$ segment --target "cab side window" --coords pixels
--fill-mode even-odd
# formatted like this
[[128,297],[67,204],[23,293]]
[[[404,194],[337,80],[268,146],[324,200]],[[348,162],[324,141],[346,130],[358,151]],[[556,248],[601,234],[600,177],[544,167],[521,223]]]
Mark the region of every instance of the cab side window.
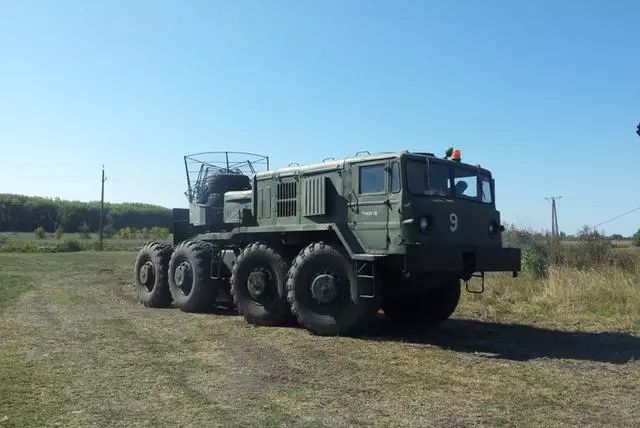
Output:
[[359,166],[359,194],[376,193],[383,193],[385,190],[385,179],[386,177],[384,164],[377,164],[373,165]]

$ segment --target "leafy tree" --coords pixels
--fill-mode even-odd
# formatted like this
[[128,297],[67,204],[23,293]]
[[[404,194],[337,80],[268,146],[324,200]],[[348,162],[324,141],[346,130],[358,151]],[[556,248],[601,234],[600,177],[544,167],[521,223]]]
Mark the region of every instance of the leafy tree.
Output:
[[[16,231],[29,232],[40,226],[48,230],[52,230],[61,225],[66,232],[78,232],[81,226],[86,223],[92,232],[98,230],[100,219],[100,202],[84,202],[45,198],[11,194],[0,194],[0,231]],[[159,206],[137,203],[123,203],[115,204],[105,203],[107,223],[112,224],[117,230],[128,226],[134,228],[171,227],[172,223],[171,210]]]
[[632,238],[633,242],[634,245],[640,247],[640,228],[633,236]]

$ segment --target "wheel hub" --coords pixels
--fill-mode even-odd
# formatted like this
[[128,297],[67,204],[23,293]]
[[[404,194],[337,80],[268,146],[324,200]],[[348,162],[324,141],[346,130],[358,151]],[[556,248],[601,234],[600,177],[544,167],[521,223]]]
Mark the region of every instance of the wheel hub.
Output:
[[192,285],[193,278],[191,265],[186,261],[179,264],[176,268],[174,275],[174,280],[176,284],[181,291],[186,295],[190,292]]
[[149,261],[141,266],[139,274],[140,283],[143,284],[150,292],[153,287],[155,281],[154,268],[152,263]]
[[325,304],[333,302],[338,297],[338,289],[336,279],[332,274],[324,273],[315,277],[311,285],[311,290],[313,298],[320,303]]
[[250,273],[247,280],[247,284],[249,293],[251,297],[255,300],[259,301],[263,299],[267,291],[268,279],[266,272],[259,270]]

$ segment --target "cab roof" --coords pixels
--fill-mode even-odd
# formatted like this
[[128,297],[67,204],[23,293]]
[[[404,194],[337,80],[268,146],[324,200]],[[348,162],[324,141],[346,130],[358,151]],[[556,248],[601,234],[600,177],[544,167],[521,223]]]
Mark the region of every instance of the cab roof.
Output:
[[352,156],[339,159],[327,159],[322,162],[303,165],[291,164],[287,167],[280,168],[273,170],[259,172],[255,175],[257,179],[266,179],[276,177],[289,176],[293,175],[334,171],[344,169],[346,164],[375,161],[379,160],[396,159],[406,157],[417,159],[423,159],[428,158],[443,162],[466,167],[479,169],[485,173],[490,175],[490,172],[478,166],[457,162],[446,159],[436,157],[433,153],[419,152],[411,152],[404,150],[405,151],[387,152],[382,152],[371,154],[365,154]]

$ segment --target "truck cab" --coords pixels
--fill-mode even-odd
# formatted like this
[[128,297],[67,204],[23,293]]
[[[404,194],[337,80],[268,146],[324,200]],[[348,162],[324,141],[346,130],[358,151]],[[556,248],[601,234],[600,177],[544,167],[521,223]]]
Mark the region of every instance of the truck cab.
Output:
[[495,205],[495,184],[490,171],[479,166],[466,164],[459,161],[438,158],[430,154],[402,153],[361,161],[355,160],[350,163],[352,182],[348,189],[349,195],[349,226],[367,253],[388,256],[398,264],[403,264],[407,271],[455,272],[463,279],[469,279],[474,272],[495,271],[518,271],[520,267],[520,253],[518,249],[502,248],[501,233],[504,229],[500,220],[500,214]]

